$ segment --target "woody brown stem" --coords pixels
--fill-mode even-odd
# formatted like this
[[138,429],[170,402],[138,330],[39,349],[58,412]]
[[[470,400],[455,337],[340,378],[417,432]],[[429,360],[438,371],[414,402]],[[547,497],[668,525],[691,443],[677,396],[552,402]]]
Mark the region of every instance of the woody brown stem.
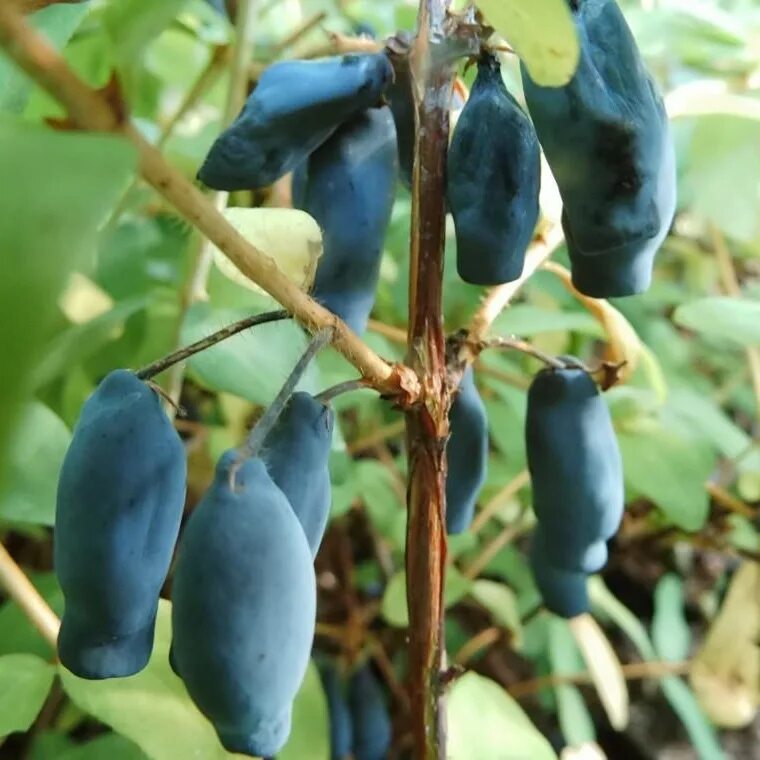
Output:
[[445,182],[449,127],[449,103],[453,82],[453,67],[435,54],[445,36],[443,28],[448,4],[445,0],[421,0],[419,18],[419,33],[411,58],[417,118],[413,188],[409,307],[408,362],[422,382],[422,402],[407,413],[407,449],[409,458],[407,543],[406,547],[407,599],[409,610],[409,686],[415,759],[445,758],[445,719],[440,675],[443,663],[442,631],[446,551],[445,512],[446,442],[451,394],[446,381],[446,356],[442,317],[442,283],[445,234]]

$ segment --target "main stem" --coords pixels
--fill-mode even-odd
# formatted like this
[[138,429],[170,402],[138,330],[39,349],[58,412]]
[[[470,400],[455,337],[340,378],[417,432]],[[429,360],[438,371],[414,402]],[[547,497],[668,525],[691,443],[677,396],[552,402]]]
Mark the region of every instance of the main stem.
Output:
[[445,759],[445,715],[442,702],[443,628],[443,597],[446,555],[445,509],[445,442],[448,431],[449,393],[446,380],[446,361],[442,314],[442,285],[445,233],[445,182],[449,127],[449,105],[453,78],[450,62],[436,63],[436,47],[444,38],[442,28],[448,3],[444,0],[421,0],[418,37],[412,57],[414,95],[417,106],[417,130],[413,187],[409,306],[409,365],[416,371],[422,386],[421,403],[407,413],[407,447],[409,460],[407,545],[406,549],[407,597],[409,612],[409,684],[415,760]]

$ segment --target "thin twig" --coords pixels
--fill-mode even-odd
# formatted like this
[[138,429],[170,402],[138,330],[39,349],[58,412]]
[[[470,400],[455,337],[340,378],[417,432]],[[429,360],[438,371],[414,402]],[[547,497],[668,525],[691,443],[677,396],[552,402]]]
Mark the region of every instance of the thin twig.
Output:
[[183,217],[217,245],[238,269],[272,296],[312,333],[328,325],[335,328],[334,346],[356,367],[369,383],[404,406],[414,402],[420,393],[420,385],[415,373],[407,366],[389,364],[373,351],[337,317],[304,293],[279,269],[274,261],[243,238],[198,190],[178,171],[168,164],[160,152],[146,141],[135,127],[120,114],[103,93],[90,88],[73,72],[66,62],[44,37],[33,29],[13,7],[0,3],[0,43],[10,57],[44,89],[65,107],[75,126],[93,131],[122,134],[137,148],[141,173],[145,178]]
[[307,368],[312,360],[321,349],[330,342],[332,335],[332,328],[324,328],[313,336],[307,348],[285,381],[275,398],[258,421],[249,435],[245,443],[239,448],[240,459],[257,456],[269,434],[275,425]]
[[566,369],[567,363],[556,357],[548,354],[535,347],[527,341],[514,337],[497,337],[483,341],[477,346],[481,350],[488,348],[513,349],[537,359],[550,367],[557,369]]
[[498,553],[502,549],[525,531],[525,527],[519,519],[514,524],[506,526],[500,533],[487,543],[471,563],[464,568],[463,575],[469,579],[476,579]]
[[270,57],[273,59],[277,59],[287,50],[293,46],[300,40],[307,35],[325,19],[328,14],[324,11],[319,11],[306,20],[275,46]]
[[367,389],[367,385],[365,381],[360,378],[343,382],[335,385],[319,393],[315,398],[325,404],[328,404],[341,395],[358,390]]
[[720,506],[727,510],[740,515],[749,519],[755,519],[758,515],[758,510],[751,507],[740,499],[736,497],[717,484],[709,481],[705,483],[705,488],[712,499]]
[[[469,339],[476,344],[485,339],[492,324],[524,285],[540,267],[556,250],[562,243],[564,238],[561,228],[557,226],[551,228],[532,244],[527,253],[522,274],[518,280],[494,288],[489,291],[471,321],[468,330]],[[462,359],[470,363],[475,359],[471,346],[465,344],[462,348]]]
[[[715,224],[710,224],[710,230],[711,238],[718,263],[721,281],[724,291],[732,297],[740,297],[742,293],[731,254],[724,236]],[[745,352],[753,384],[756,402],[756,412],[760,421],[760,349],[756,346],[747,346]]]
[[[669,676],[689,674],[691,667],[691,662],[649,661],[650,662],[632,663],[620,666],[626,681],[664,678]],[[554,674],[540,677],[520,682],[508,687],[509,693],[516,698],[523,698],[534,694],[546,688],[569,684],[583,685],[593,683],[591,676],[588,672],[580,672],[571,674]]]
[[368,321],[368,329],[398,344],[406,345],[407,341],[407,330],[405,329],[389,325],[370,318]]
[[454,662],[459,665],[463,666],[467,664],[475,655],[499,641],[503,635],[502,629],[495,627],[491,627],[483,630],[471,638],[459,649],[454,657]]
[[[230,60],[231,52],[230,46],[217,46],[212,52],[207,64],[201,72],[179,106],[162,128],[159,136],[155,144],[158,149],[163,149],[168,141],[172,136],[176,127],[185,116],[213,85]],[[128,205],[136,188],[140,183],[140,178],[136,176],[127,188],[103,228],[109,229],[116,224]]]
[[60,626],[60,620],[20,568],[4,546],[0,543],[0,584],[6,591],[11,599],[15,601],[32,624],[55,651],[57,647],[57,639]]
[[143,380],[150,379],[174,365],[187,359],[192,356],[253,327],[276,321],[288,319],[290,315],[286,310],[277,310],[256,315],[249,317],[227,326],[217,331],[150,364],[136,372],[137,377]]
[[505,503],[509,502],[518,492],[530,484],[530,472],[526,469],[518,474],[495,495],[486,504],[478,513],[475,517],[471,525],[470,530],[473,535],[477,534]]
[[379,444],[402,435],[405,429],[405,421],[402,419],[382,427],[363,437],[357,439],[348,444],[348,453],[354,455],[372,448]]

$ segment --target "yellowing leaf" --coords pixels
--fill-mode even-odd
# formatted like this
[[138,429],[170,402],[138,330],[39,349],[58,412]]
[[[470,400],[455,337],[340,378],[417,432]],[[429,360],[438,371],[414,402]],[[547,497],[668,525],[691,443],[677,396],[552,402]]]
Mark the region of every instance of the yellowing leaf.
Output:
[[479,0],[477,4],[489,24],[508,41],[525,64],[532,79],[539,85],[555,87],[561,86],[570,81],[576,69],[580,53],[579,43],[572,17],[565,0]]
[[722,608],[712,625],[701,650],[694,659],[691,671],[691,683],[700,704],[712,721],[720,727],[735,729],[751,724],[760,706],[760,606],[760,564],[746,561],[734,575]]
[[[322,254],[322,239],[320,227],[311,216],[300,210],[280,208],[244,208],[230,207],[223,212],[234,228],[255,247],[275,261],[279,269],[305,292],[313,285],[318,260]],[[222,273],[235,282],[258,292],[265,292],[237,269],[216,246],[212,247],[215,263]]]
[[[560,278],[564,286],[577,298],[602,326],[607,337],[607,344],[604,355],[605,361],[621,365],[616,382],[623,384],[632,376],[639,364],[644,350],[640,338],[625,316],[607,301],[589,297],[577,291],[573,285],[570,272],[562,265],[550,261],[545,263],[544,267]],[[652,355],[649,353],[647,369],[658,396],[662,394],[662,377],[652,375]]]
[[611,725],[617,730],[622,730],[627,726],[629,719],[629,698],[626,681],[619,661],[609,641],[595,620],[588,614],[584,614],[570,620],[569,624]]

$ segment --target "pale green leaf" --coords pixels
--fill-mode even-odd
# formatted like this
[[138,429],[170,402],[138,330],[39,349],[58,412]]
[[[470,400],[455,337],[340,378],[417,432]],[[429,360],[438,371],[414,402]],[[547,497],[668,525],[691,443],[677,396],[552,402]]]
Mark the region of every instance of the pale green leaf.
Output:
[[579,43],[572,17],[565,0],[479,0],[477,4],[489,24],[510,43],[527,67],[532,79],[539,85],[556,87],[568,83],[576,70],[580,53]]
[[691,633],[684,615],[683,604],[683,592],[681,579],[671,572],[662,577],[656,586],[654,598],[655,608],[652,624],[652,637],[654,645],[660,658],[672,661],[683,661],[688,657],[691,639]]
[[0,454],[19,403],[29,391],[27,376],[39,357],[57,313],[56,301],[69,272],[93,254],[97,229],[112,208],[131,173],[136,159],[134,150],[124,139],[108,136],[60,133],[21,122],[0,121],[0,176],[13,179],[0,185],[0,247],[6,262],[0,282],[0,357],[0,385],[3,391],[0,401]]
[[514,646],[519,649],[522,645],[523,630],[516,595],[507,585],[493,581],[480,579],[473,582],[470,593],[478,602],[490,612],[495,622],[504,627],[511,633]]
[[[30,22],[34,27],[45,35],[55,48],[62,49],[74,33],[89,9],[86,3],[74,5],[51,5],[31,15]],[[0,111],[21,113],[26,105],[34,86],[32,80],[0,52]]]
[[[568,683],[558,683],[553,686],[556,698],[559,722],[567,744],[573,748],[597,740],[592,717],[578,688]],[[566,621],[552,615],[548,623],[549,631],[549,640],[548,651],[553,674],[561,676],[572,676],[584,670],[581,655]]]
[[11,654],[0,657],[0,737],[19,731],[26,731],[35,720],[50,690],[55,673],[55,668],[36,656],[27,654]]
[[517,703],[503,688],[493,681],[472,672],[465,675],[455,683],[450,692],[447,704],[448,737],[449,743],[447,756],[453,760],[528,760],[556,760],[556,755],[547,739],[540,733]]
[[[188,365],[199,380],[213,390],[227,392],[261,405],[269,404],[309,343],[303,331],[290,319],[258,326],[237,335],[191,358]],[[189,344],[227,325],[249,316],[250,312],[237,309],[214,309],[207,303],[197,303],[188,311],[181,332],[181,343]],[[299,384],[299,389],[314,393],[319,390],[319,372],[313,361]]]
[[676,526],[688,531],[697,531],[704,525],[709,509],[709,500],[704,484],[712,473],[715,457],[704,441],[683,438],[667,430],[658,428],[648,433],[620,432],[618,438],[623,457],[626,483],[635,492],[646,497],[655,503]]
[[0,517],[9,521],[47,525],[54,523],[58,474],[71,438],[69,430],[60,418],[46,406],[36,401],[27,405],[23,410],[9,445],[7,458],[5,487],[0,490]]
[[[176,760],[180,758],[203,760],[222,760],[244,756],[227,753],[222,747],[212,726],[191,701],[182,682],[169,667],[168,654],[171,637],[171,603],[160,600],[154,648],[149,665],[138,675],[127,678],[91,681],[78,678],[61,666],[59,670],[64,690],[77,706],[111,728],[135,742],[151,760]],[[324,728],[321,732],[296,717],[305,716],[307,722],[324,716],[323,706],[316,694],[319,684],[312,664],[311,671],[296,701],[293,728],[289,744],[283,751],[283,757],[296,757],[300,747],[311,745],[318,749],[325,747]],[[326,753],[313,755],[320,760],[326,757]]]
[[[717,296],[700,299],[680,306],[675,310],[674,319],[679,325],[693,330],[706,337],[731,344],[745,346],[760,345],[760,302],[736,297]],[[760,174],[757,179],[760,183]]]

